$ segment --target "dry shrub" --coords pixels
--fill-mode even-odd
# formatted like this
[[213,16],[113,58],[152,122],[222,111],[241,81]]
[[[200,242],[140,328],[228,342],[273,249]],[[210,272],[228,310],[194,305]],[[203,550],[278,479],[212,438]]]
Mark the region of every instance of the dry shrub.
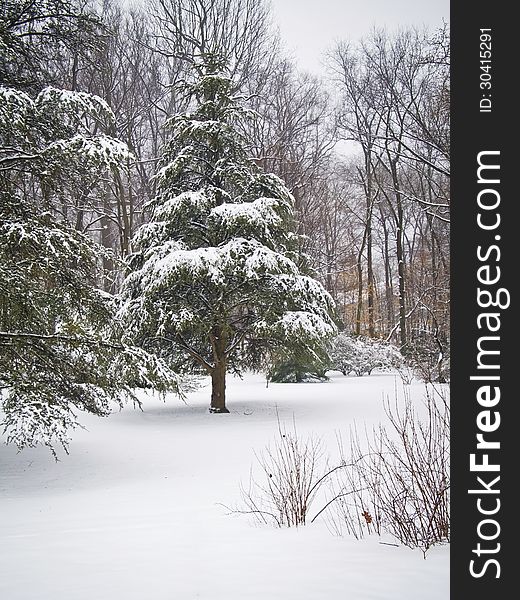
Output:
[[314,437],[303,439],[298,436],[294,420],[292,431],[288,429],[278,421],[278,434],[274,443],[268,446],[260,453],[255,453],[259,475],[255,475],[252,469],[247,489],[241,486],[241,491],[244,508],[234,512],[250,513],[258,520],[264,523],[273,523],[279,527],[304,525],[307,521],[309,512],[328,470],[321,441]]
[[[390,533],[404,545],[422,550],[424,554],[435,544],[446,542],[450,540],[449,501],[450,483],[449,442],[450,411],[445,388],[429,386],[425,390],[424,415],[419,415],[408,393],[404,391],[404,403],[386,401],[385,409],[389,425],[379,427],[366,436],[366,442],[363,447],[356,432],[351,437],[350,452],[352,468],[339,472],[335,482],[331,483],[335,496],[342,490],[353,492],[335,502],[328,515],[331,526],[337,533],[347,532],[359,538],[367,532]],[[366,517],[365,512],[370,516],[370,523]]]
[[365,441],[363,445],[356,430],[350,432],[348,450],[338,435],[339,460],[332,468],[321,441],[314,437],[301,438],[294,423],[290,431],[278,421],[278,434],[274,442],[256,456],[256,470],[251,469],[248,487],[241,487],[242,507],[232,511],[253,515],[259,522],[283,527],[300,526],[324,516],[330,529],[337,534],[351,534],[358,539],[369,533],[389,533],[405,546],[422,549],[424,556],[432,545],[450,541],[449,493],[450,489],[449,439],[450,413],[446,387],[429,385],[426,389],[423,410],[418,411],[405,387],[403,401],[385,402],[387,423],[365,434]]

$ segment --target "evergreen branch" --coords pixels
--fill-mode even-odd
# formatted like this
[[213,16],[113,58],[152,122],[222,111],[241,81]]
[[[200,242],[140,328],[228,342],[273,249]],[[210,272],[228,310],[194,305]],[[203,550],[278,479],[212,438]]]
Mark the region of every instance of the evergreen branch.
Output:
[[94,339],[75,336],[70,336],[62,334],[48,334],[50,335],[29,333],[0,331],[0,340],[36,340],[56,342],[64,342],[72,344],[80,344],[114,349],[119,350],[124,350],[125,346],[121,345]]
[[[203,358],[202,355],[192,348],[184,339],[181,334],[177,334],[177,338],[180,343],[181,347],[185,350],[198,362],[209,372],[211,373],[214,367]],[[162,338],[168,341],[173,341],[166,338]]]

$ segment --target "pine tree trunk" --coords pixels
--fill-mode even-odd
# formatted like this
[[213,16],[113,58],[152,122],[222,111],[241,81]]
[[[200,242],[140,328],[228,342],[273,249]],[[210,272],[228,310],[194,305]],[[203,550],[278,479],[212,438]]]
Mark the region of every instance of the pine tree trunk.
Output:
[[225,362],[218,362],[215,366],[211,373],[212,383],[212,389],[210,411],[212,413],[229,413],[229,411],[225,405],[226,372],[226,366]]

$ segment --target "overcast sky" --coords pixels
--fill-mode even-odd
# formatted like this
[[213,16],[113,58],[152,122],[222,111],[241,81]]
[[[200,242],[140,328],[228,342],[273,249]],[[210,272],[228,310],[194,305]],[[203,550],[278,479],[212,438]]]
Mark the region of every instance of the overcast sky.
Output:
[[373,27],[385,27],[390,30],[396,29],[401,26],[415,25],[420,26],[424,25],[434,28],[440,27],[443,21],[449,22],[449,0],[271,0],[275,25],[279,26],[281,35],[287,51],[297,59],[300,68],[317,74],[322,71],[323,53],[337,41],[345,39],[355,42],[370,32]]

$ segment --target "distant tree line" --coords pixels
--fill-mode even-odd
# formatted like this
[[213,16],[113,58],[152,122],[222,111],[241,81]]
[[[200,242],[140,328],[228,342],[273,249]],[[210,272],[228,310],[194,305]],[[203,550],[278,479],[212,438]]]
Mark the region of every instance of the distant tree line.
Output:
[[[187,107],[177,84],[186,78],[193,61],[210,49],[226,57],[237,89],[259,116],[247,125],[251,155],[261,167],[282,177],[296,199],[297,231],[305,236],[300,247],[338,304],[345,325],[354,334],[390,338],[404,346],[429,337],[440,344],[449,340],[449,181],[450,169],[449,36],[446,24],[434,32],[409,29],[394,34],[376,30],[358,43],[343,41],[330,51],[328,70],[322,78],[300,72],[294,62],[285,57],[266,3],[250,0],[152,0],[131,5],[110,0],[95,2],[55,0],[48,2],[3,2],[2,39],[5,46],[0,73],[4,83],[35,91],[49,85],[96,94],[106,101],[116,116],[107,133],[126,143],[131,153],[126,169],[103,183],[103,193],[92,194],[89,180],[76,187],[65,208],[74,218],[78,229],[89,233],[121,258],[131,253],[131,239],[138,226],[147,219],[145,206],[156,194],[153,174],[165,140],[164,121]],[[120,281],[120,267],[105,259],[105,289],[116,292]],[[356,153],[345,157],[344,140]]]

